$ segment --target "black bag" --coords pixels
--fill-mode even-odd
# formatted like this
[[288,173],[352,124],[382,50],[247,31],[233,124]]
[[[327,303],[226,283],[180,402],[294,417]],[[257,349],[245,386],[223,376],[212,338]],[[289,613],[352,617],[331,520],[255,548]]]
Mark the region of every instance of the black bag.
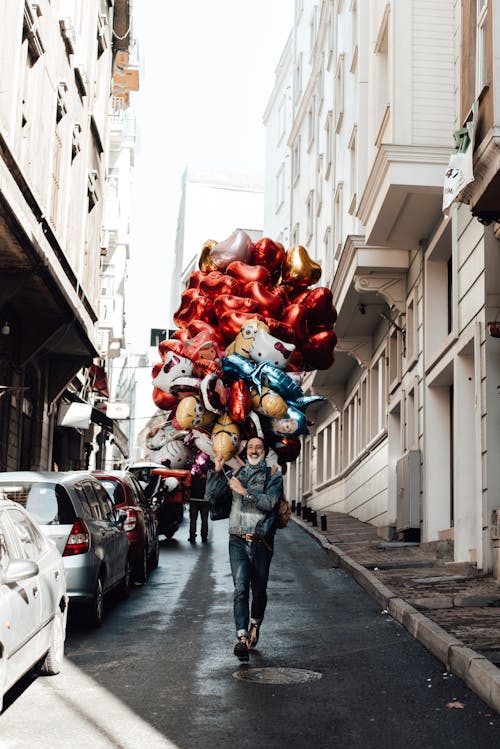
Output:
[[229,518],[232,502],[232,493],[228,485],[224,490],[215,497],[211,497],[209,502],[210,508],[210,519],[213,521]]

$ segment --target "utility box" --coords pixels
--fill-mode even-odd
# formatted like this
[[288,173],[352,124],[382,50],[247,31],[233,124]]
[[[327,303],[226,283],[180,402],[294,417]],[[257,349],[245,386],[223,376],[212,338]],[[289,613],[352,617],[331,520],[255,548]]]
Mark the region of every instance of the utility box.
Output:
[[396,462],[397,502],[396,525],[396,531],[398,532],[410,529],[420,529],[421,511],[421,457],[420,450],[409,450]]

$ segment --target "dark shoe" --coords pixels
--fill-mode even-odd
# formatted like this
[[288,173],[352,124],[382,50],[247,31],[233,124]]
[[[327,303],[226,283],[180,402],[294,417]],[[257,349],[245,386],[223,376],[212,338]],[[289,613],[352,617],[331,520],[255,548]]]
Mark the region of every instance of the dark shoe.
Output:
[[202,543],[207,543],[207,537],[202,537]]
[[248,649],[254,649],[259,641],[260,624],[255,623],[251,623],[249,631],[249,640]]
[[242,636],[238,640],[234,647],[234,653],[238,658],[241,662],[247,662],[249,659],[248,641],[246,637]]
[[189,537],[188,539],[189,543],[195,543],[195,538],[193,537]]

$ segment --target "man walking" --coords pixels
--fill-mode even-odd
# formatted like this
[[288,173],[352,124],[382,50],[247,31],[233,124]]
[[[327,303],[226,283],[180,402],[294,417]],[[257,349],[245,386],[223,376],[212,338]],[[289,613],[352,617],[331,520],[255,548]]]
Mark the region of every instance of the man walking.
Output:
[[[232,501],[229,519],[229,555],[234,585],[233,605],[237,639],[233,653],[242,661],[249,661],[249,651],[258,644],[260,626],[263,620],[267,602],[267,584],[273,551],[276,515],[275,508],[283,492],[283,481],[281,473],[276,467],[270,468],[266,463],[267,450],[263,440],[257,437],[249,439],[246,448],[247,463],[234,474],[224,471],[224,459],[220,456],[215,457],[215,470],[208,473],[206,496],[214,505],[227,489],[227,481],[232,493]],[[250,605],[250,591],[252,596]]]
[[190,519],[189,542],[195,544],[197,532],[197,518],[199,513],[201,520],[201,526],[200,530],[202,543],[206,543],[208,538],[208,527],[209,505],[208,498],[205,497],[206,484],[207,480],[205,476],[197,475],[193,475],[191,480],[190,491],[190,500],[189,513]]

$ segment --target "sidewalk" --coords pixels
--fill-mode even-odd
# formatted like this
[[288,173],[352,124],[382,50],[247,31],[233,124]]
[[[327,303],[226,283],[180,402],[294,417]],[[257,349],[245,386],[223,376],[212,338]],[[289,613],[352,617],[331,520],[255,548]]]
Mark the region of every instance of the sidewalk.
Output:
[[[378,605],[401,624],[454,674],[458,676],[482,699],[500,714],[500,587],[491,575],[480,575],[472,566],[451,563],[415,543],[387,542],[380,538],[375,527],[344,514],[320,511],[318,515],[318,527],[293,513],[292,520],[316,538],[338,566],[347,572],[377,601]],[[326,518],[326,530],[321,529],[320,514]]]

